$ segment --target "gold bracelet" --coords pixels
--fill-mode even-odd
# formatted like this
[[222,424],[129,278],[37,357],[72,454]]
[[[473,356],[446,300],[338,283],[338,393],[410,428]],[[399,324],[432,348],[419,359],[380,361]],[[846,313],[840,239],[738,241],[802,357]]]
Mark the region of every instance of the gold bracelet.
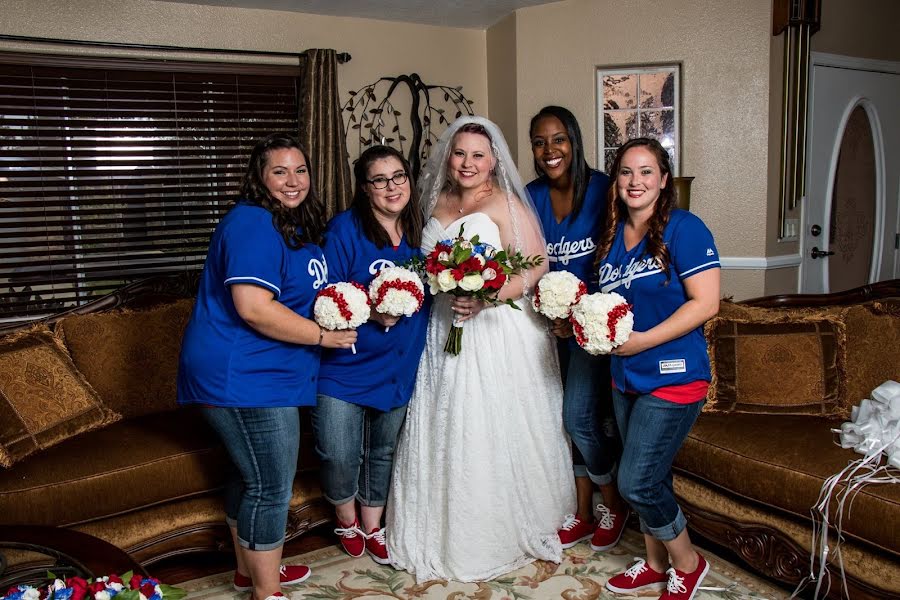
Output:
[[320,326],[319,325],[320,332],[319,336],[318,345],[321,346],[324,338],[325,330]]

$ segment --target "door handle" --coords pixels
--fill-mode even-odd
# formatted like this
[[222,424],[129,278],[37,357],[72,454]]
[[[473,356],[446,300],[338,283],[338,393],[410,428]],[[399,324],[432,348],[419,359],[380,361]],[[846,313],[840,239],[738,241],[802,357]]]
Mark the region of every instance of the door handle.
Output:
[[834,255],[834,251],[823,250],[819,250],[815,245],[811,250],[811,258],[814,259]]

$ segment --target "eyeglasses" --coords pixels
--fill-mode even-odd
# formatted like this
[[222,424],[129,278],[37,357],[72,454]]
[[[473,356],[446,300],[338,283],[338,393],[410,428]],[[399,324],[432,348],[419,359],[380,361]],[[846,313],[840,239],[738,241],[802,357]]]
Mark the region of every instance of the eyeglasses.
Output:
[[370,184],[376,189],[384,189],[388,186],[388,181],[392,181],[395,185],[400,186],[407,182],[408,178],[407,173],[403,172],[395,174],[392,178],[387,178],[382,176],[376,177],[366,181]]

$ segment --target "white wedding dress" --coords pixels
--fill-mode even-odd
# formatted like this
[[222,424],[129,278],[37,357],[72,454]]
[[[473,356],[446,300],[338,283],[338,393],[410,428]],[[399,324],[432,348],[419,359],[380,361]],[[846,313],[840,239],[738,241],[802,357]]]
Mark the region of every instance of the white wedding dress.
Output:
[[[450,295],[440,293],[435,299],[427,331],[427,339],[407,417],[397,445],[386,519],[387,544],[393,566],[414,573],[417,580],[450,579],[461,581],[489,580],[538,559],[561,561],[562,549],[556,533],[567,513],[575,512],[575,499],[569,443],[562,424],[562,394],[556,346],[545,319],[534,312],[527,301],[519,300],[520,311],[507,306],[485,309],[464,324],[461,352],[457,357],[443,351],[453,316]],[[456,236],[463,222],[467,238],[477,233],[482,241],[502,248],[498,226],[483,212],[463,216],[445,228],[432,217],[423,229],[423,251],[429,252],[438,241]]]

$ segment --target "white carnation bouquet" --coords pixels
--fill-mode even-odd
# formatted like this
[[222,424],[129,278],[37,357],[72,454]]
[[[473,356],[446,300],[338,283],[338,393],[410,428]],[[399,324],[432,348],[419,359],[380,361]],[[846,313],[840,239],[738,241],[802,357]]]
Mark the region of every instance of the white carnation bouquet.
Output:
[[[370,318],[371,310],[369,305],[367,290],[357,282],[339,282],[328,285],[317,294],[314,306],[314,317],[317,324],[328,331],[356,329]],[[352,353],[356,353],[355,344],[352,344]]]
[[[424,300],[424,287],[420,277],[414,272],[404,267],[396,266],[380,270],[369,285],[368,296],[373,310],[392,316],[411,316],[422,308]],[[385,333],[391,328],[386,327]]]
[[608,354],[615,348],[625,343],[632,332],[634,319],[631,307],[621,295],[611,291],[611,293],[596,293],[583,296],[573,308],[570,320],[572,324],[577,343],[591,355]]
[[545,274],[538,282],[534,290],[532,304],[535,311],[551,319],[567,319],[571,314],[572,308],[587,291],[586,284],[573,274],[567,271],[552,271]]

